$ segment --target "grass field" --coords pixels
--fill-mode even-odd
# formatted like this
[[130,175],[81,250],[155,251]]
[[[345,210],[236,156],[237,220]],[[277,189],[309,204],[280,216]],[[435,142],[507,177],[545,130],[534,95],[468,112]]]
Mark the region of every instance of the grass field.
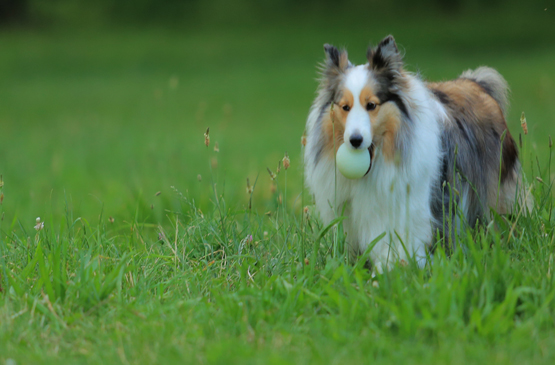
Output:
[[[0,216],[0,363],[190,363],[486,363],[552,364],[555,360],[555,275],[549,134],[555,135],[555,31],[553,12],[531,9],[518,13],[473,13],[462,17],[376,20],[370,24],[344,16],[316,18],[310,21],[269,22],[258,27],[159,29],[6,30],[0,33]],[[530,134],[523,136],[522,160],[537,203],[532,215],[501,218],[467,235],[468,252],[458,251],[448,260],[439,252],[434,263],[420,271],[411,263],[373,279],[361,262],[347,263],[340,249],[344,240],[340,230],[322,226],[313,210],[302,212],[311,203],[310,192],[303,191],[300,138],[316,85],[315,65],[323,58],[322,43],[346,46],[353,62],[362,63],[369,40],[375,43],[391,32],[404,48],[409,69],[430,80],[453,79],[465,69],[487,64],[498,69],[513,87],[508,125],[515,136],[521,133],[520,114],[525,111]],[[287,151],[292,165],[271,182],[266,167],[274,170]],[[211,145],[205,147],[203,134],[210,126]],[[246,178],[255,186],[252,194],[246,193]],[[35,230],[39,216],[45,228]]]

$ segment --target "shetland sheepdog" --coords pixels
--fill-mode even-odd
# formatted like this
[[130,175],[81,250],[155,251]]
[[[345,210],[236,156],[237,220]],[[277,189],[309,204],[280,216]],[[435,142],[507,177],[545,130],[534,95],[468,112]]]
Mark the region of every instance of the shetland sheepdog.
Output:
[[[530,209],[532,203],[522,186],[521,168],[516,144],[509,131],[505,120],[508,103],[508,85],[502,76],[492,68],[482,67],[464,72],[456,80],[434,83],[425,82],[418,76],[404,70],[402,57],[392,35],[367,50],[368,63],[356,66],[349,61],[347,52],[326,44],[324,48],[326,57],[322,67],[317,97],[311,107],[306,126],[307,140],[304,159],[307,184],[314,196],[316,206],[326,224],[342,213],[346,215],[344,226],[350,253],[355,256],[368,251],[375,271],[389,270],[396,262],[412,257],[421,266],[425,265],[431,247],[440,239],[450,251],[457,246],[456,235],[465,227],[473,227],[480,221],[490,218],[491,209],[501,214],[511,214],[517,205]],[[363,178],[356,180],[345,179],[336,169],[335,154],[343,142],[353,149],[368,149],[371,159],[370,169]]]

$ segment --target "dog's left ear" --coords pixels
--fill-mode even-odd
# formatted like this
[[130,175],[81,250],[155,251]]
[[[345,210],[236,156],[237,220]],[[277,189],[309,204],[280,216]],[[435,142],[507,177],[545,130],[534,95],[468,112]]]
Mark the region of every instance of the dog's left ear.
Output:
[[368,49],[367,54],[367,58],[369,62],[370,68],[376,71],[385,70],[396,71],[400,71],[403,66],[402,57],[398,49],[393,36],[389,35],[381,41],[377,47]]

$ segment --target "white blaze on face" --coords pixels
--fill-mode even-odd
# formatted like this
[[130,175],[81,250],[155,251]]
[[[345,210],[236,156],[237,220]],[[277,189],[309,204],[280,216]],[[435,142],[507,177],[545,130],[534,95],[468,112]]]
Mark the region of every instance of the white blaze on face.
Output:
[[366,149],[370,147],[372,139],[371,130],[370,118],[365,106],[360,104],[360,95],[368,80],[368,72],[365,65],[360,65],[351,69],[347,74],[345,82],[345,88],[349,90],[353,96],[353,104],[347,116],[344,137],[344,141],[351,147],[353,147],[350,142],[351,138],[359,136],[362,137],[362,142],[358,149]]

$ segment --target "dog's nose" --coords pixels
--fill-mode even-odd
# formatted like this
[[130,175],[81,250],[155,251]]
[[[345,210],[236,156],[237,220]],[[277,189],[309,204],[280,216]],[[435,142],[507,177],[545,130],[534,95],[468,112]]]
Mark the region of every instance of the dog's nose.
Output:
[[353,134],[350,138],[349,140],[351,145],[355,148],[357,148],[362,144],[363,138],[360,134]]

